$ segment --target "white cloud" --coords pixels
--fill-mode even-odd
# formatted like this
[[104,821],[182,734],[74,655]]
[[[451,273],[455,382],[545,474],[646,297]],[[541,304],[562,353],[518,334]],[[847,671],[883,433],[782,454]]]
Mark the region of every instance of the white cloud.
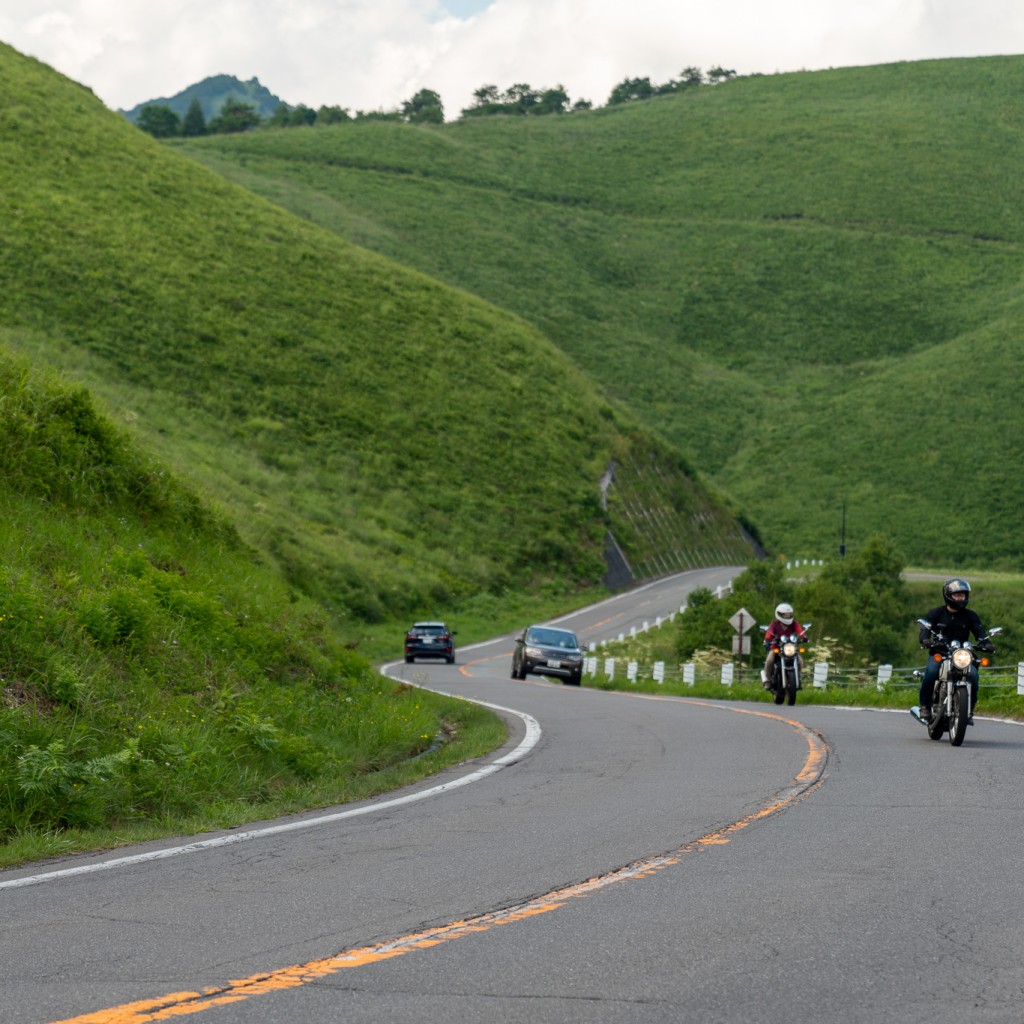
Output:
[[[774,0],[632,0],[499,0],[463,19],[449,14],[441,0],[152,0],[26,0],[15,13],[0,13],[0,39],[86,85],[111,107],[129,107],[148,99],[173,94],[210,74],[227,73],[246,79],[255,77],[289,103],[336,104],[354,109],[392,108],[424,86],[441,92],[450,119],[471,102],[473,90],[487,83],[504,88],[523,81],[537,88],[563,85],[572,96],[603,104],[613,86],[625,78],[647,76],[659,83],[676,76],[685,66],[723,66],[745,74],[945,57],[1024,52],[1024,5],[1015,0]],[[452,7],[464,11],[483,6],[484,0],[452,0]]]

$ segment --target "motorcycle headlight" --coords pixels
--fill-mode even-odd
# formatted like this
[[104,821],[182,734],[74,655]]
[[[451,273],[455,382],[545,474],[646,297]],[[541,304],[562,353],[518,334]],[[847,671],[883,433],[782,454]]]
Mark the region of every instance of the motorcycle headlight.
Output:
[[955,667],[960,670],[965,670],[971,666],[973,659],[972,654],[969,650],[961,648],[953,652],[952,657],[952,661]]
[[794,657],[797,652],[797,645],[792,642],[788,642],[783,645],[783,654],[787,657]]

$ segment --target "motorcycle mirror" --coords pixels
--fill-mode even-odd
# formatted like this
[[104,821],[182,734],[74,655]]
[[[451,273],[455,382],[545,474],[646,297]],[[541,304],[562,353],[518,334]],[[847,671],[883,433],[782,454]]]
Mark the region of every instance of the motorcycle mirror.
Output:
[[932,629],[932,623],[924,618],[920,618],[916,620],[918,624],[928,629]]
[[1003,631],[1003,627],[995,627],[989,631],[989,637],[997,635]]

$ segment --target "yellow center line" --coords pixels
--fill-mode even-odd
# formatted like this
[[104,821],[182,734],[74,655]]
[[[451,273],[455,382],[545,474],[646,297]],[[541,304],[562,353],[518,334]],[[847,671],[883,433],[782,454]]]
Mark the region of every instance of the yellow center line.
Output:
[[[491,912],[366,947],[348,950],[330,957],[251,976],[199,991],[174,992],[154,999],[141,1000],[57,1021],[51,1024],[142,1024],[173,1019],[258,996],[300,987],[344,970],[362,967],[485,932],[497,926],[516,923],[556,910],[571,900],[580,898],[622,881],[645,878],[679,863],[683,856],[708,847],[727,844],[733,835],[750,825],[778,813],[818,788],[822,782],[829,749],[821,735],[799,722],[772,713],[731,707],[683,698],[686,703],[773,719],[795,728],[808,743],[808,756],[792,785],[769,804],[743,818],[688,843],[671,853],[650,857],[586,881],[561,888],[506,909]],[[639,699],[672,700],[664,696],[635,694]]]

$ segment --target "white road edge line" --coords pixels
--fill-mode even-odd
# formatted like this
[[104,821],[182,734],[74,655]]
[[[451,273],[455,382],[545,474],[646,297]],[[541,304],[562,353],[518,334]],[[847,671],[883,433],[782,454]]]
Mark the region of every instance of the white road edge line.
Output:
[[[523,759],[538,743],[542,733],[538,721],[524,712],[480,701],[470,701],[493,710],[509,713],[521,719],[527,728],[524,738],[512,751],[467,775],[415,793],[330,814],[207,839],[179,846],[21,877],[0,882],[0,890],[20,888],[59,879],[115,869],[178,856],[328,824],[350,818],[406,805],[479,781],[502,769]],[[463,700],[470,699],[452,694],[441,694]]]

